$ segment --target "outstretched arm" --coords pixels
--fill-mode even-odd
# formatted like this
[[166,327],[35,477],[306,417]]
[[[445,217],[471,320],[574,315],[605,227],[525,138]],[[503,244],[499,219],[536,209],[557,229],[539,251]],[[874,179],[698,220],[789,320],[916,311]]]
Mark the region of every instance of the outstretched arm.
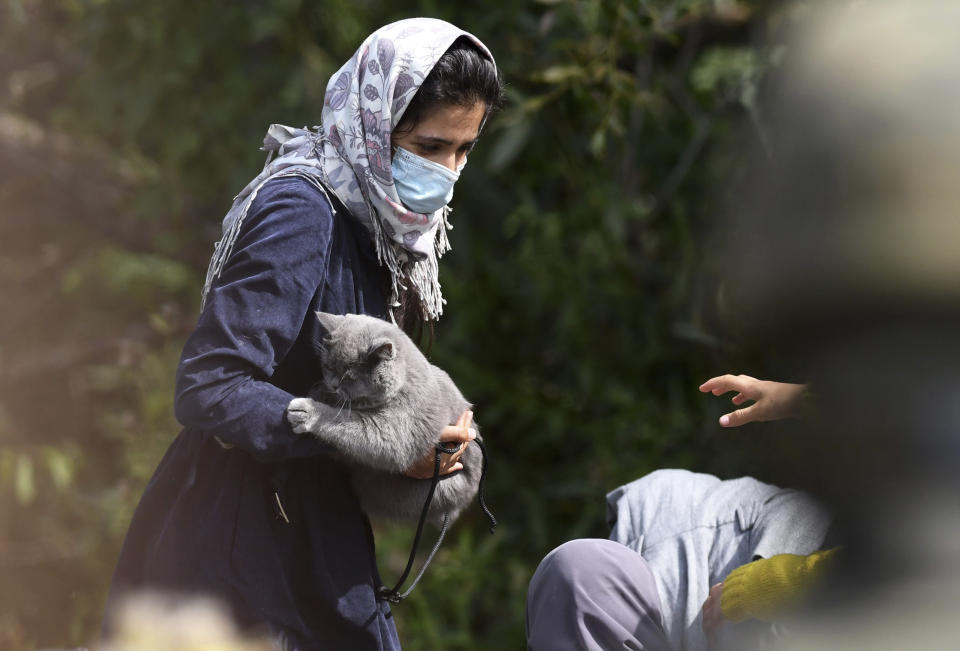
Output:
[[709,392],[717,396],[734,391],[738,393],[730,400],[737,407],[752,400],[752,404],[722,416],[718,419],[722,427],[736,427],[753,421],[770,421],[801,416],[804,410],[807,396],[807,386],[803,384],[795,384],[761,380],[745,375],[734,375],[728,374],[709,379],[698,388],[702,392]]

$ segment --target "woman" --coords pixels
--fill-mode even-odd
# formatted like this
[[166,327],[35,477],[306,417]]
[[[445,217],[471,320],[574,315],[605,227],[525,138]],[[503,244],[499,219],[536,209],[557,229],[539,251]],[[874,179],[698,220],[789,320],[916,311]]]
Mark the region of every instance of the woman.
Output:
[[[371,34],[328,84],[319,128],[313,132],[272,125],[264,144],[277,157],[239,194],[224,221],[224,234],[210,263],[199,322],[183,349],[177,380],[175,414],[185,427],[163,458],[135,513],[111,587],[110,606],[130,591],[148,589],[212,596],[227,604],[241,627],[268,632],[283,649],[399,649],[397,634],[388,606],[374,596],[379,584],[370,525],[348,486],[345,471],[319,441],[293,434],[284,413],[292,397],[307,395],[318,364],[312,344],[320,335],[313,312],[362,313],[396,320],[410,332],[438,318],[443,310],[436,261],[448,248],[446,215],[454,184],[485,121],[501,100],[502,86],[491,54],[477,38],[441,20],[418,18],[392,23]],[[475,436],[466,413],[456,425],[443,429],[441,440],[467,443]],[[420,478],[433,474],[432,456],[408,472]],[[456,453],[445,460],[442,473],[461,469]]]

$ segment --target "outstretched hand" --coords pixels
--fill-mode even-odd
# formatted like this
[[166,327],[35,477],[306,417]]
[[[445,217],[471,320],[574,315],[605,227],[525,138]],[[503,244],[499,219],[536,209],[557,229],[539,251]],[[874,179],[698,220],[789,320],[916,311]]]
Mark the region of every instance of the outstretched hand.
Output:
[[[455,425],[448,425],[440,432],[440,442],[446,444],[447,447],[455,447],[456,442],[461,444],[457,452],[450,454],[441,453],[440,475],[445,475],[464,469],[460,459],[470,441],[475,440],[477,433],[472,426],[473,411],[468,410],[463,412]],[[428,479],[433,478],[436,452],[432,450],[427,455],[407,470],[405,474],[410,477],[420,479]]]
[[734,375],[729,374],[709,379],[698,388],[702,392],[710,392],[717,396],[733,391],[738,392],[730,401],[738,406],[750,401],[754,402],[748,406],[743,407],[720,417],[719,422],[722,427],[736,427],[753,421],[769,421],[800,416],[802,412],[806,385],[761,380],[745,375]]

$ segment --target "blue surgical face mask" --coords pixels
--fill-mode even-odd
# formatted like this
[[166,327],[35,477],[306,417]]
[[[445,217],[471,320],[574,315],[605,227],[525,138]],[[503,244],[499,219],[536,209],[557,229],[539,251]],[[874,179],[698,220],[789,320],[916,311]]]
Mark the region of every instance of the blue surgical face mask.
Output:
[[442,165],[414,154],[397,146],[392,159],[392,175],[399,199],[408,209],[418,213],[431,214],[449,203],[453,195],[454,186],[466,161],[454,171]]

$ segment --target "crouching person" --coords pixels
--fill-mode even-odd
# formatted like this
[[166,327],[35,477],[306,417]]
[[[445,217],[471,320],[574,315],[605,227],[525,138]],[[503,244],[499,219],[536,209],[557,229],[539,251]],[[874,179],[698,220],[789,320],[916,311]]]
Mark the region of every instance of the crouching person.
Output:
[[762,648],[780,635],[777,628],[762,620],[774,620],[781,609],[795,607],[833,556],[829,514],[807,494],[766,484],[749,477],[728,480],[683,470],[660,470],[612,491],[607,497],[611,540],[577,540],[562,545],[545,556],[529,584],[527,608],[528,648],[532,651],[605,651],[611,649],[693,651]]

